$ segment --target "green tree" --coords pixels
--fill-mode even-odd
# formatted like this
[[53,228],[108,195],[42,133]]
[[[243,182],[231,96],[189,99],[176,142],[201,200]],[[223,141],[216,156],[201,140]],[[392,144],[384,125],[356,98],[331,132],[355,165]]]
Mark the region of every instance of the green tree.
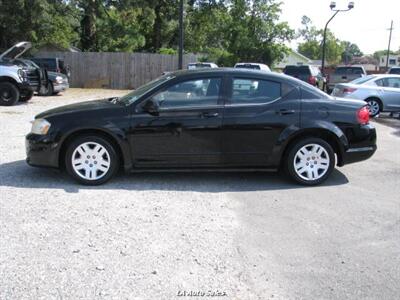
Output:
[[[322,51],[323,29],[318,29],[313,25],[311,21],[307,16],[303,16],[302,21],[302,28],[297,32],[297,37],[302,38],[305,42],[299,43],[298,48],[298,52],[314,60],[321,59],[322,55]],[[332,32],[328,29],[326,33],[326,52],[325,54],[327,62],[332,64],[336,64],[340,62],[342,58],[342,55],[345,51],[345,45],[340,40],[336,38]]]

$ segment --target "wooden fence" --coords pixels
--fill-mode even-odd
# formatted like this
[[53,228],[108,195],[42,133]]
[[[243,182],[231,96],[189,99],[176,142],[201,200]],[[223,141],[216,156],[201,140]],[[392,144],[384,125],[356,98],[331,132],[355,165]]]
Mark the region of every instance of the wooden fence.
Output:
[[[168,55],[149,53],[90,52],[38,52],[36,57],[53,57],[63,58],[66,64],[70,66],[71,70],[70,86],[82,88],[100,88],[123,89],[134,89],[147,82],[161,76],[163,72],[176,70],[178,65],[178,55]],[[198,56],[193,54],[184,55],[184,67],[187,63],[197,61]]]

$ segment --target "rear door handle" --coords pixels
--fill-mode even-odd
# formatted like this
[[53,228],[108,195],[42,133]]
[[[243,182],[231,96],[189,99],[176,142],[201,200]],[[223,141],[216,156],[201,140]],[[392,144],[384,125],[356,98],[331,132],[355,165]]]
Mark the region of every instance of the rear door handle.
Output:
[[295,110],[281,109],[277,111],[276,110],[276,114],[281,115],[287,115],[294,114],[295,112]]
[[202,115],[203,117],[208,118],[218,117],[219,114],[216,112],[214,113],[202,113]]

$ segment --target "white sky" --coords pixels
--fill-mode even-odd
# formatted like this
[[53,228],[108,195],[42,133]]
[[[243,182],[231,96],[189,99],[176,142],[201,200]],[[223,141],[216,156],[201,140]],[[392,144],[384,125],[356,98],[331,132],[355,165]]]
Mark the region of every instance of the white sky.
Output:
[[[390,23],[392,19],[394,23],[394,28],[392,36],[391,50],[398,50],[400,46],[400,0],[354,0],[355,8],[347,12],[340,12],[331,22],[328,27],[340,40],[346,40],[357,44],[364,54],[371,54],[375,51],[380,50],[387,49],[388,45]],[[306,14],[317,28],[323,28],[332,14],[329,7],[331,0],[280,0],[283,2],[281,21],[287,21],[292,28],[297,30],[301,25],[301,17]],[[349,1],[343,0],[336,0],[337,8],[347,8]],[[294,49],[298,48],[295,40],[291,45]]]

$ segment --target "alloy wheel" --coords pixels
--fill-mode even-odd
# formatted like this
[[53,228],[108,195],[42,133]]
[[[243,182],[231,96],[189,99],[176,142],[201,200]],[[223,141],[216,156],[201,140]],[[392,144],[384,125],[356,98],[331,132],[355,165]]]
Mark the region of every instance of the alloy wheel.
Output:
[[92,181],[100,179],[106,175],[110,168],[111,162],[110,155],[106,148],[100,144],[95,142],[86,142],[79,145],[74,151],[72,155],[71,160],[72,167],[75,173],[83,179]]
[[304,180],[309,181],[314,181],[319,179],[325,175],[329,168],[331,163],[329,155],[326,149],[322,146],[318,144],[307,144],[298,150],[295,155],[293,163],[294,165],[294,170],[298,176]]
[[377,101],[373,100],[369,100],[368,102],[368,106],[369,112],[371,116],[375,116],[379,113],[380,109],[379,103]]

